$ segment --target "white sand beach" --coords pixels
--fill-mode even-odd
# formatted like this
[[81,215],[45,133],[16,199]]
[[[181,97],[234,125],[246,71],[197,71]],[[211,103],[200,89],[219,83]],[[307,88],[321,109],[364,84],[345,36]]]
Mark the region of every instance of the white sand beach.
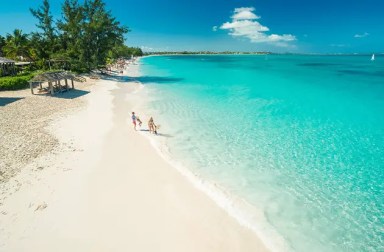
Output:
[[[54,144],[37,155],[32,155],[33,149],[25,148],[24,152],[32,156],[23,162],[11,162],[13,173],[1,182],[0,215],[0,251],[8,252],[27,251],[82,251],[201,251],[213,252],[218,251],[267,251],[262,243],[252,231],[242,226],[181,174],[157,153],[146,137],[133,129],[130,119],[130,114],[136,103],[133,92],[141,87],[137,82],[121,83],[111,80],[100,80],[77,88],[90,91],[86,95],[58,102],[55,107],[71,102],[77,103],[77,107],[53,115],[29,133],[35,139],[47,133]],[[17,108],[17,103],[26,103],[33,99],[46,104],[56,98],[27,96],[10,104],[0,107],[0,111],[9,110],[11,105]],[[129,70],[131,75],[137,74],[138,65],[130,65]],[[8,132],[0,134],[0,139],[10,141]],[[22,155],[15,145],[15,151],[6,155]],[[1,95],[14,96],[19,91],[11,93],[5,92]],[[44,139],[37,143],[44,147]],[[39,109],[38,104],[29,109]],[[27,110],[21,110],[17,113],[22,113]],[[146,128],[145,121],[142,128]]]

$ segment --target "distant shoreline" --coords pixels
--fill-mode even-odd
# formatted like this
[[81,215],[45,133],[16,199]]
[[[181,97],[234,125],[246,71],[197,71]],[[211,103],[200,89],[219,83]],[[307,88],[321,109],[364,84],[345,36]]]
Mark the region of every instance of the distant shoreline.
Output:
[[144,58],[146,56],[184,56],[203,55],[207,56],[212,55],[263,55],[281,55],[314,56],[369,56],[373,54],[378,55],[384,55],[384,52],[362,53],[285,53],[263,52],[154,52],[148,53],[148,52],[143,54]]

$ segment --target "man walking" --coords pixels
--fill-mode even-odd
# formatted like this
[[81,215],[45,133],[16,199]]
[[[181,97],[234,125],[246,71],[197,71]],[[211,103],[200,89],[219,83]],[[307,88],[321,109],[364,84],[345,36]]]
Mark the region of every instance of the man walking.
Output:
[[132,111],[132,116],[131,117],[134,128],[136,131],[136,124],[137,118],[134,111],[133,113]]

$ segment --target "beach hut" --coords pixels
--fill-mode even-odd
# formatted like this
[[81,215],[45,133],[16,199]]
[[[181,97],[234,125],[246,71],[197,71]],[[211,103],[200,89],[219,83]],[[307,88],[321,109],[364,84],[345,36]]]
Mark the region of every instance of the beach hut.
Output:
[[33,64],[33,62],[15,62],[15,64],[16,72],[18,73],[22,72],[21,73],[25,71],[29,68],[29,66]]
[[[83,82],[85,81],[85,78],[77,76],[74,74],[70,72],[63,71],[59,71],[57,72],[49,72],[37,75],[29,81],[30,85],[31,93],[34,94],[33,87],[34,89],[34,84],[39,84],[39,92],[43,92],[45,91],[51,94],[52,95],[57,92],[62,92],[67,91],[70,89],[68,83],[69,79],[71,82],[71,88],[74,89],[74,81]],[[48,87],[47,88],[43,88],[43,83],[48,83]]]
[[54,58],[47,60],[50,71],[52,68],[57,69],[61,69],[65,70],[68,69],[69,63],[69,58],[62,57],[60,58]]
[[15,65],[15,61],[2,57],[0,57],[0,76],[11,75],[12,75],[16,74]]

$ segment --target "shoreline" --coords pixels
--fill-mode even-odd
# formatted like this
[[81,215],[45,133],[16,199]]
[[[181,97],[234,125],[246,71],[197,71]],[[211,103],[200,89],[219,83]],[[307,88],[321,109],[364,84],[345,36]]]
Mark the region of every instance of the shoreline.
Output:
[[[234,61],[243,67],[227,66],[219,57],[212,64],[195,60],[164,57],[143,59],[143,82],[150,97],[148,106],[154,115],[165,122],[162,131],[176,137],[166,139],[171,156],[193,173],[190,179],[205,186],[211,181],[212,191],[222,191],[225,199],[233,200],[233,194],[242,196],[262,211],[261,215],[285,238],[289,250],[307,251],[311,248],[322,250],[345,250],[364,247],[379,248],[380,227],[371,221],[380,214],[380,206],[372,205],[372,211],[368,212],[357,206],[375,203],[379,198],[380,178],[375,175],[380,173],[381,150],[377,149],[379,142],[377,136],[382,135],[380,112],[377,105],[382,103],[375,94],[380,91],[379,85],[369,92],[358,95],[355,91],[377,84],[381,77],[370,74],[380,66],[374,66],[353,80],[349,74],[341,75],[337,68],[306,65],[299,59],[282,65],[276,58],[269,67],[248,71],[257,63],[263,66],[263,60],[253,61],[244,60]],[[366,184],[361,177],[369,177],[372,184],[371,190],[350,189],[351,180],[363,189]],[[318,77],[315,73],[328,73],[330,78],[324,87],[320,87],[316,81]],[[269,241],[276,246],[275,237],[264,230],[260,236],[265,245]],[[370,59],[361,59],[352,63],[347,72],[360,65],[368,66]],[[335,211],[329,202],[338,202],[342,199],[345,205],[342,211]],[[291,66],[299,74],[286,79],[282,77]],[[352,162],[363,153],[367,154],[364,164]],[[367,218],[352,222],[361,224],[348,228],[352,218],[359,218],[363,216]],[[331,62],[344,64],[347,58]],[[256,213],[255,224],[263,226],[263,220],[258,222]],[[357,136],[365,138],[368,142],[361,142]],[[309,107],[303,106],[308,103],[308,99],[313,100]],[[349,173],[340,173],[340,169],[347,169]],[[325,94],[329,94],[329,100],[322,99]],[[353,86],[354,90],[344,89],[349,85]],[[335,154],[339,159],[327,159]],[[314,57],[307,62],[315,62],[318,58]],[[327,65],[328,59],[318,63]],[[165,82],[152,83],[163,78]],[[336,110],[332,110],[336,104],[341,106]],[[364,113],[364,108],[370,109],[370,113]],[[340,149],[328,148],[334,144]],[[324,183],[329,183],[330,187],[323,187]],[[366,233],[371,236],[363,236],[358,234]],[[230,118],[242,119],[234,122]],[[217,202],[216,195],[210,197]],[[308,85],[307,80],[315,81]],[[354,148],[348,149],[352,142]],[[366,230],[367,225],[373,228]],[[244,83],[238,80],[240,76]],[[357,97],[362,101],[357,103]],[[237,208],[232,203],[230,207]],[[293,92],[289,92],[290,85]]]
[[[232,218],[242,226],[252,231],[262,242],[269,251],[289,251],[289,246],[282,236],[274,229],[270,225],[266,219],[263,212],[242,198],[229,192],[227,189],[214,181],[205,178],[200,176],[191,169],[175,158],[170,151],[167,142],[167,138],[172,136],[168,136],[168,134],[163,134],[162,127],[159,132],[159,136],[153,136],[144,131],[144,132],[139,131],[151,144],[158,154],[160,156],[174,169],[187,179],[195,188],[203,193],[213,201],[218,207],[222,209]],[[149,97],[149,94],[145,93],[145,87],[142,83],[138,94],[140,98],[139,100],[147,100],[142,104],[145,104],[154,97]],[[143,106],[137,106],[148,118],[155,112],[153,111],[148,111],[148,107]],[[150,55],[139,58],[140,60],[146,57],[155,57],[168,56],[166,55]],[[134,74],[140,76],[142,75],[139,71]],[[138,62],[138,69],[141,64]]]
[[[49,127],[61,143],[66,143],[73,147],[75,151],[44,155],[33,163],[47,163],[47,158],[52,165],[42,170],[35,181],[31,180],[21,185],[19,190],[5,200],[0,208],[1,237],[5,237],[0,245],[0,250],[9,251],[22,251],[26,247],[42,251],[50,251],[60,246],[59,251],[101,251],[106,250],[121,251],[132,250],[145,251],[175,251],[267,251],[252,231],[242,226],[202,192],[196,189],[192,184],[161,157],[146,138],[132,130],[128,114],[136,102],[127,100],[127,94],[132,94],[140,88],[135,82],[121,83],[102,80],[96,84],[85,98],[89,104],[85,108],[53,122]],[[22,176],[23,170],[15,180]]]

